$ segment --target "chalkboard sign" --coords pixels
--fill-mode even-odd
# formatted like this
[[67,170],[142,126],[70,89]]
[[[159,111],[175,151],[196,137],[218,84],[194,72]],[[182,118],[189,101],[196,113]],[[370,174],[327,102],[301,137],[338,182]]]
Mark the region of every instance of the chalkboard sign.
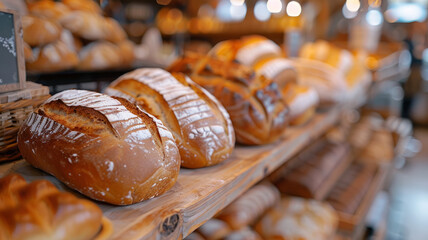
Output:
[[0,12],[0,92],[5,92],[22,89],[25,87],[25,61],[23,52],[22,35],[22,28],[20,22],[19,16],[16,12],[9,10],[2,10]]

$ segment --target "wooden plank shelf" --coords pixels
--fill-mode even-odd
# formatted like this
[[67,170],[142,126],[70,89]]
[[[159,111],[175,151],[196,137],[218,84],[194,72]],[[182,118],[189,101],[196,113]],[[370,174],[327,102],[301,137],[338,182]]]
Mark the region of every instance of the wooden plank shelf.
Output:
[[[128,206],[115,206],[102,203],[97,203],[103,211],[105,216],[113,223],[113,232],[110,239],[179,239],[185,237],[229,204],[248,189],[280,166],[314,140],[320,137],[338,121],[342,112],[343,107],[334,107],[327,111],[319,113],[308,123],[301,127],[289,128],[283,138],[275,143],[263,146],[237,146],[228,160],[216,166],[200,169],[181,169],[178,180],[174,187],[163,195],[156,198]],[[30,181],[43,178],[51,181],[60,188],[65,189],[79,195],[66,187],[53,177],[33,168],[23,160],[0,165],[0,177],[14,171],[20,174]]]

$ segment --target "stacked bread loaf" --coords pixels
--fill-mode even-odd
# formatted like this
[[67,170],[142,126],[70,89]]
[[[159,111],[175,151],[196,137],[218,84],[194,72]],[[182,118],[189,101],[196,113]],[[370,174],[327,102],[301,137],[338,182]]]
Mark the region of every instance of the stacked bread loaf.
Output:
[[77,239],[88,240],[93,239],[101,229],[102,223],[102,213],[98,206],[87,200],[79,199],[70,193],[61,192],[50,182],[46,180],[39,180],[28,183],[20,176],[16,174],[12,174],[0,179],[0,196],[1,200],[0,209],[0,239],[14,239],[18,240],[31,239]]
[[237,63],[224,61],[209,57],[197,55],[189,55],[178,60],[169,67],[170,72],[182,72],[187,74],[191,79],[214,95],[222,104],[228,112],[232,121],[235,130],[237,141],[241,143],[254,145],[270,143],[282,136],[289,120],[289,109],[280,92],[275,82],[260,75],[255,73],[251,68]]
[[78,90],[69,90],[57,94],[53,96],[31,114],[22,125],[18,134],[18,146],[23,157],[32,165],[53,175],[68,186],[93,199],[119,205],[131,204],[160,195],[172,187],[177,180],[180,164],[180,155],[172,134],[159,120],[122,98],[109,96],[88,91]]
[[26,58],[27,66],[27,70],[33,72],[52,72],[76,68],[80,70],[97,70],[131,66],[134,60],[133,43],[128,40],[124,31],[115,19],[103,17],[101,9],[94,1],[88,0],[65,0],[61,2],[55,2],[51,0],[42,0],[33,3],[29,3],[28,7],[30,15],[22,17],[22,21],[24,36],[24,41],[33,48],[32,53],[33,57]]
[[168,127],[173,134],[180,152],[182,161],[182,167],[197,168],[209,166],[217,164],[227,159],[234,147],[235,137],[231,121],[228,114],[222,105],[211,94],[184,75],[179,73],[175,73],[171,74],[165,70],[145,68],[133,71],[122,76],[111,84],[106,90],[108,95],[123,97],[136,104],[144,110],[157,117]]
[[244,37],[238,40],[231,40],[220,42],[211,50],[210,55],[225,61],[235,61],[253,68],[257,73],[275,81],[278,85],[281,92],[290,108],[290,125],[296,125],[307,122],[314,114],[318,101],[318,96],[315,90],[306,86],[300,85],[297,80],[297,72],[291,61],[284,58],[280,47],[272,41],[264,37],[255,35]]

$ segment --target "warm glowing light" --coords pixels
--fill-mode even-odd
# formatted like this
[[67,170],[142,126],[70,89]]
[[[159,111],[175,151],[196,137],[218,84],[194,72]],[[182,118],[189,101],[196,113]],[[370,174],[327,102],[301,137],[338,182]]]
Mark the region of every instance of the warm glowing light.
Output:
[[256,2],[254,9],[254,14],[257,20],[262,21],[262,22],[267,20],[270,18],[271,14],[267,8],[267,6],[266,1],[262,0],[260,0]]
[[391,9],[386,11],[385,11],[384,15],[385,19],[387,22],[392,23],[397,22],[398,18],[396,15],[394,15],[392,10]]
[[198,17],[202,18],[203,17],[213,17],[214,15],[214,10],[209,4],[205,4],[201,6],[200,7],[198,11]]
[[244,4],[245,0],[230,0],[231,4],[235,6],[240,6]]
[[357,12],[359,10],[360,6],[360,1],[358,0],[347,0],[345,4],[346,7],[349,12]]
[[380,7],[382,0],[370,0],[368,1],[369,5],[369,6],[374,7]]
[[296,1],[291,1],[287,4],[286,11],[287,15],[291,16],[292,17],[296,17],[300,15],[302,10],[301,5]]
[[282,8],[282,4],[281,0],[268,0],[267,3],[267,8],[269,12],[273,13],[277,13],[281,12]]
[[160,5],[167,5],[172,1],[170,0],[157,0],[157,3]]
[[383,23],[383,18],[382,14],[379,10],[373,9],[372,9],[368,11],[366,15],[366,19],[367,23],[373,26],[377,26]]
[[351,19],[356,17],[358,13],[356,12],[358,11],[353,12],[349,11],[349,10],[346,6],[346,4],[345,4],[342,9],[343,16],[347,19]]

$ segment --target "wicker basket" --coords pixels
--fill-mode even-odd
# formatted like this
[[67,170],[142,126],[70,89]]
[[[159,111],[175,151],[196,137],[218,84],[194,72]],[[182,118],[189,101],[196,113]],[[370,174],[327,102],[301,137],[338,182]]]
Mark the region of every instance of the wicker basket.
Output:
[[32,82],[27,82],[25,90],[0,94],[0,162],[20,159],[21,156],[17,146],[17,134],[21,125],[28,115],[48,98],[49,98],[49,88]]

